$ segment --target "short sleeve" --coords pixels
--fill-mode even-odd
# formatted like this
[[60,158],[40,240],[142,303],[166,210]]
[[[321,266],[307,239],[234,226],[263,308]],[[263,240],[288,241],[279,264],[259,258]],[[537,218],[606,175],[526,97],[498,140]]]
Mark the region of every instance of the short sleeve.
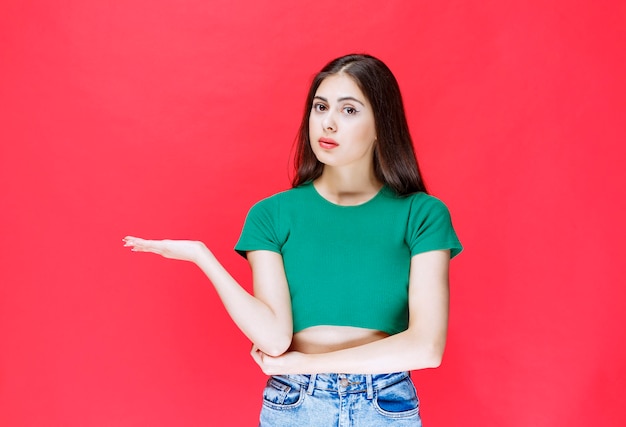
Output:
[[407,242],[411,251],[411,256],[428,251],[449,249],[451,259],[459,254],[463,249],[451,222],[451,217],[448,209],[445,204],[435,197],[421,193],[414,196],[407,231]]
[[256,204],[249,210],[239,239],[235,246],[235,250],[244,257],[246,257],[246,252],[254,250],[267,250],[280,253],[282,245],[278,238],[277,225],[279,221],[277,217],[277,212],[275,200],[269,198],[261,201]]

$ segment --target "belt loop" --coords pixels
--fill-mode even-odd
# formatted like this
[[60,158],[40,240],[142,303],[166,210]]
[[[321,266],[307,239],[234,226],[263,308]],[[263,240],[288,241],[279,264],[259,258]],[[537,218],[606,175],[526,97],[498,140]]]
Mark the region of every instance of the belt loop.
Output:
[[312,395],[314,390],[315,380],[316,382],[316,375],[318,374],[311,374],[307,390],[307,394],[310,395]]
[[373,398],[373,393],[372,376],[371,374],[367,374],[366,376],[367,392],[367,398],[368,400],[372,400]]

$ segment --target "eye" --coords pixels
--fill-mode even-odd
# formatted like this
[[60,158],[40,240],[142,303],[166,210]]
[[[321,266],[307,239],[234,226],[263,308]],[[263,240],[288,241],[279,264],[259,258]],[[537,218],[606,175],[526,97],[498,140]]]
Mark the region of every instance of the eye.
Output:
[[358,112],[355,108],[350,106],[346,106],[345,108],[344,106],[344,112],[349,115],[353,115],[357,113]]
[[313,110],[317,112],[322,112],[326,110],[327,108],[324,104],[320,103],[315,103],[313,106]]

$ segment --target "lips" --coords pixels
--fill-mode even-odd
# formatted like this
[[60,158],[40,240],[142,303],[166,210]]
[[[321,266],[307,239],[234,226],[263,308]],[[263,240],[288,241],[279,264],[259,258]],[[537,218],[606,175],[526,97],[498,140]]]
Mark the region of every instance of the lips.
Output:
[[337,142],[330,138],[319,138],[318,142],[321,148],[326,149],[332,149],[338,146],[339,145]]

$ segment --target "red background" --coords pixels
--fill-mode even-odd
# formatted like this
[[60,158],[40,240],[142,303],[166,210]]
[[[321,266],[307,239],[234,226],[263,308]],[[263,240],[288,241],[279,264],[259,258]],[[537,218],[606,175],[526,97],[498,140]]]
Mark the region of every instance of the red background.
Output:
[[0,426],[145,426],[256,425],[264,377],[248,355],[249,344],[231,323],[210,284],[195,266],[130,252],[122,247],[123,235],[202,239],[249,290],[249,266],[232,251],[249,205],[289,186],[290,157],[308,83],[314,73],[331,58],[354,51],[371,53],[385,60],[400,81],[420,162],[432,192],[448,204],[466,251],[452,262],[452,297],[449,342],[441,368],[415,373],[426,426],[625,426],[623,396],[626,374],[624,263],[624,181],[626,90],[626,8],[621,1],[439,1],[435,2],[365,1],[212,1],[134,0],[105,2],[4,0],[0,6],[1,269],[0,274]]

